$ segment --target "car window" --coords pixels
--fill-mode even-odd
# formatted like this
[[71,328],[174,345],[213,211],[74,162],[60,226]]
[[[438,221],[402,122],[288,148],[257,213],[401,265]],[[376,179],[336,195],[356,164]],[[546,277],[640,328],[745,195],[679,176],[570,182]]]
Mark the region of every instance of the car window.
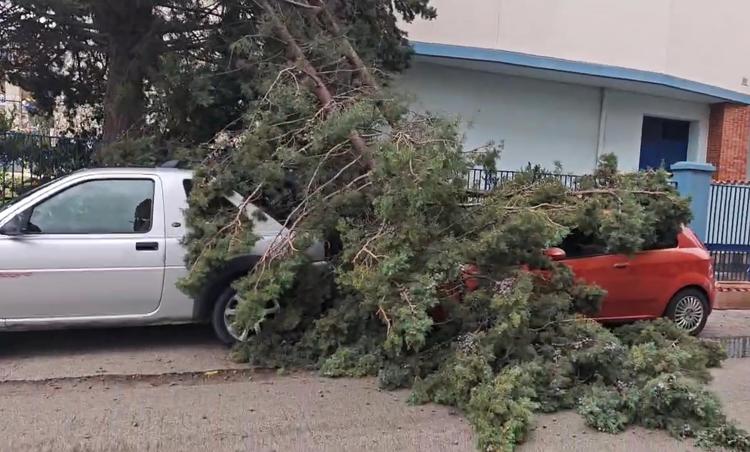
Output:
[[566,253],[566,258],[570,259],[602,255],[607,254],[606,249],[606,245],[596,240],[591,236],[575,229],[564,239],[560,246]]
[[673,231],[668,232],[664,231],[658,231],[657,234],[656,239],[654,243],[646,246],[645,250],[656,250],[678,248],[678,234]]
[[116,180],[97,180],[85,182],[74,186],[36,205],[31,211],[25,232],[32,234],[112,234],[145,233],[151,231],[153,215],[154,181],[149,179],[120,179]]

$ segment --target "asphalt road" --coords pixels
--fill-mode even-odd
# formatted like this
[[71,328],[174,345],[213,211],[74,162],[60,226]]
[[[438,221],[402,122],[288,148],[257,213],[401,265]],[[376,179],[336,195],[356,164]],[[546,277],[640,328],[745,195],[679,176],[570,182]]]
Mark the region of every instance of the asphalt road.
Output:
[[[274,373],[250,371],[227,360],[226,349],[216,343],[206,328],[193,326],[160,328],[3,334],[0,340],[0,450],[17,451],[333,451],[474,451],[472,429],[458,413],[445,407],[430,406],[412,407],[405,402],[408,393],[379,391],[373,379],[331,380],[308,374],[281,376]],[[694,451],[690,444],[677,442],[662,432],[633,429],[619,436],[591,432],[573,412],[538,417],[535,429],[520,451]],[[750,427],[750,359],[732,360],[715,372],[714,388],[724,400],[730,415]]]

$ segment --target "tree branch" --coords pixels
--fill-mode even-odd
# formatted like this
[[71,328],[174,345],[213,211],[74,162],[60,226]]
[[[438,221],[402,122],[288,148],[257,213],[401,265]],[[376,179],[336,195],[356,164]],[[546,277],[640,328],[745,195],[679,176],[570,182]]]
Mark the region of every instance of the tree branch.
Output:
[[294,6],[300,7],[311,10],[316,11],[320,10],[320,7],[292,0],[279,0]]
[[[270,4],[267,0],[261,0],[261,5],[268,15],[277,34],[286,45],[290,55],[306,76],[313,81],[314,86],[313,91],[321,104],[325,113],[329,113],[334,104],[334,100],[333,96],[316,69],[307,58],[296,40],[282,21],[277,12]],[[349,137],[355,150],[363,157],[365,165],[368,169],[372,169],[374,165],[370,151],[365,141],[357,131],[352,130]]]

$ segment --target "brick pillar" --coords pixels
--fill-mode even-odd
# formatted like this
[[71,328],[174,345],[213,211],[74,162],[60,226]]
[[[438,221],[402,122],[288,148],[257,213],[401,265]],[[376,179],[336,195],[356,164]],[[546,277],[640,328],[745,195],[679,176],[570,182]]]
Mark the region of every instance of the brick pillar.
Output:
[[727,103],[718,103],[711,106],[709,126],[707,157],[707,162],[712,164],[716,167],[715,180],[745,180],[747,176],[747,159],[750,146],[750,106]]

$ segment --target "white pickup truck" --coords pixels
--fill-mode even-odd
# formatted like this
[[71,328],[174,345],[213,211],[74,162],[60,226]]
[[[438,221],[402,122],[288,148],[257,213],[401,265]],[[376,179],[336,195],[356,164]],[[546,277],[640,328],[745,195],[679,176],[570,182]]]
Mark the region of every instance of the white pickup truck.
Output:
[[[289,231],[266,215],[264,221],[255,220],[255,232],[260,238],[251,254],[236,257],[224,269],[214,274],[198,299],[190,299],[175,286],[186,273],[185,250],[181,243],[186,231],[184,217],[192,176],[192,172],[170,168],[118,168],[80,171],[37,188],[0,209],[0,331],[100,326],[125,326],[198,322],[210,322],[220,340],[231,344],[243,335],[233,327],[238,300],[230,284],[251,270],[266,248],[279,236]],[[324,250],[322,244],[308,251],[315,262],[324,263]],[[242,196],[235,194],[225,199],[238,209],[242,203]],[[248,204],[247,216],[258,208]]]

